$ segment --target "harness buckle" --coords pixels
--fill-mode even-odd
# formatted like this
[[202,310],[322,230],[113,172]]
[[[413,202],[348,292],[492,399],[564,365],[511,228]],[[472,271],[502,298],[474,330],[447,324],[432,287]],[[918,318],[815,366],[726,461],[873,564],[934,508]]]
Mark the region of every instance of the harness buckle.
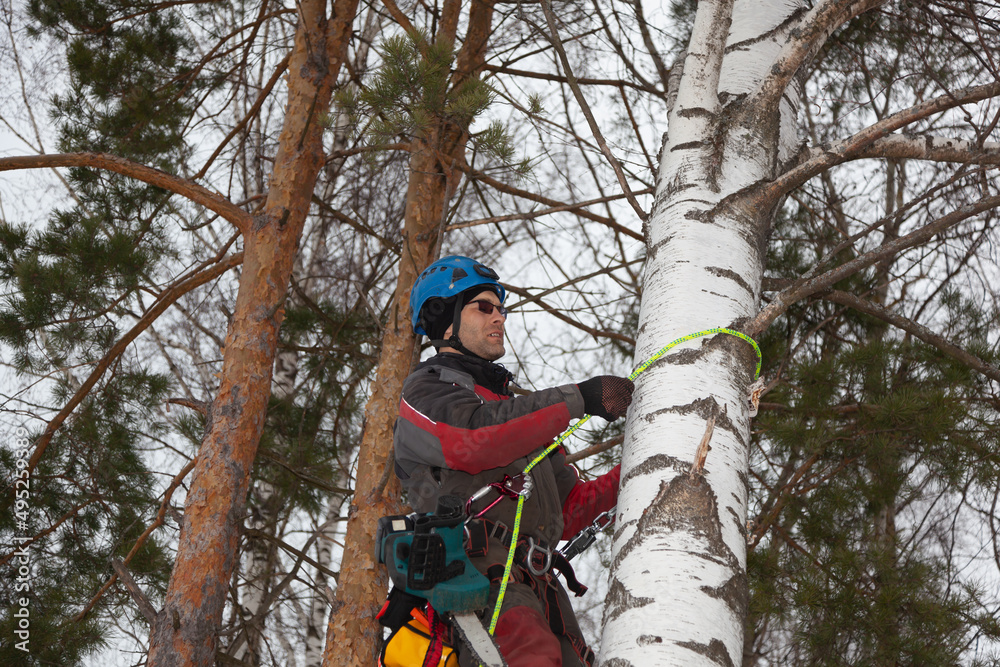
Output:
[[495,522],[492,530],[489,534],[499,540],[503,543],[508,537],[510,533],[510,530],[507,525],[502,522]]
[[[550,569],[552,564],[553,550],[535,542],[533,536],[528,536],[528,550],[525,559],[525,563],[530,572],[537,576],[541,576],[547,573]],[[539,569],[535,565],[536,552],[544,557],[541,561],[545,564]]]

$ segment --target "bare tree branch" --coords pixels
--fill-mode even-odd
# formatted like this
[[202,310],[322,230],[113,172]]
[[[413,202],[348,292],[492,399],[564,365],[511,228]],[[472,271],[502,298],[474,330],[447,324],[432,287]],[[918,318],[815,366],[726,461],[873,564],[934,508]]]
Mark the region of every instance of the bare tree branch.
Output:
[[153,624],[155,620],[156,614],[155,610],[148,598],[135,581],[130,572],[121,559],[115,557],[112,561],[112,566],[119,579],[123,584],[137,606],[140,612],[148,623]]
[[[572,204],[567,204],[523,213],[498,216],[447,225],[445,232],[479,225],[518,220],[530,220],[554,213],[567,211],[574,212],[588,206],[616,201],[627,197],[628,195],[622,194],[597,198]],[[633,193],[637,195],[651,194],[656,190],[652,188],[646,188]]]
[[937,234],[962,221],[1000,205],[1000,196],[992,196],[972,204],[964,206],[902,237],[898,238],[818,276],[799,281],[778,293],[772,302],[759,313],[748,325],[744,332],[755,337],[761,333],[781,314],[799,300],[827,289],[833,284],[899,252],[924,242]]
[[945,354],[978,371],[989,378],[1000,382],[1000,369],[948,341],[925,326],[891,311],[882,306],[849,293],[837,290],[832,290],[818,295],[825,300],[844,305],[886,322],[914,336],[939,350]]
[[239,122],[234,126],[230,132],[220,143],[193,179],[199,179],[203,177],[218,156],[235,136],[245,128],[256,115],[287,68],[290,57],[289,53],[276,67],[270,79],[261,91],[251,108]]
[[250,214],[236,206],[222,196],[189,180],[178,177],[156,169],[105,153],[70,153],[0,158],[0,171],[42,168],[65,167],[88,167],[110,171],[157,186],[184,197],[216,213],[237,227],[241,232],[249,228],[252,219]]
[[565,207],[579,217],[601,223],[615,231],[640,241],[644,241],[644,236],[640,233],[623,226],[612,219],[604,216],[600,216],[584,209],[579,208],[580,205],[569,205],[538,194],[511,186],[474,169],[465,163],[458,163],[455,167],[479,181],[488,185],[501,192],[544,204],[551,207]]
[[868,156],[863,153],[870,149],[878,140],[883,139],[900,129],[932,115],[954,108],[1000,95],[1000,82],[987,84],[950,92],[928,101],[897,112],[853,135],[822,149],[822,153],[816,154],[762,187],[758,197],[761,201],[774,201],[818,174],[838,164]]
[[139,320],[109,351],[98,363],[70,400],[49,423],[37,443],[30,459],[28,469],[34,470],[55,433],[86,396],[111,365],[143,331],[147,328],[175,301],[197,287],[216,278],[242,262],[244,253],[240,252],[230,256],[212,266],[189,277],[162,291],[154,303]]
[[572,464],[600,453],[602,453],[618,445],[622,444],[624,440],[624,436],[618,436],[608,440],[594,444],[577,452],[570,453],[566,455],[566,462]]
[[[867,148],[857,152],[856,159],[866,158],[915,159],[933,161],[983,165],[1000,165],[1000,143],[991,142],[980,145],[972,141],[924,135],[902,133],[890,135],[876,140]],[[812,154],[821,152],[813,150]]]
[[589,105],[584,96],[575,76],[558,33],[551,5],[551,0],[541,0],[541,4],[549,30],[549,38],[560,59],[569,85],[603,154],[613,169],[620,185],[634,211],[639,219],[645,221],[648,215],[638,202],[627,181],[621,165],[608,146]]
[[757,94],[763,101],[765,107],[775,109],[781,97],[787,89],[796,73],[815,56],[834,32],[850,20],[874,8],[886,3],[886,0],[823,0],[807,11],[788,21],[796,27],[792,32],[793,37],[787,40],[770,71],[770,75],[763,79]]
[[532,301],[536,303],[545,311],[560,320],[568,324],[589,334],[595,338],[606,338],[620,341],[632,345],[636,344],[634,339],[626,335],[611,331],[602,331],[586,325],[568,316],[559,309],[552,306],[541,300],[540,298],[534,297],[525,289],[512,286],[507,286],[508,291],[524,297],[532,297]]

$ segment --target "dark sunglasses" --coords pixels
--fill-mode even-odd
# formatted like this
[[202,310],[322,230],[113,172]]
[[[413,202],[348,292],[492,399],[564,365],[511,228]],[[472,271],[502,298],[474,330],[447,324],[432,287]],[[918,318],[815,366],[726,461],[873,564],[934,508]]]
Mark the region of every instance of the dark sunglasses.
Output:
[[467,305],[475,304],[480,312],[489,315],[493,313],[494,309],[498,310],[500,315],[506,319],[508,310],[503,306],[494,304],[486,299],[477,299],[469,302]]

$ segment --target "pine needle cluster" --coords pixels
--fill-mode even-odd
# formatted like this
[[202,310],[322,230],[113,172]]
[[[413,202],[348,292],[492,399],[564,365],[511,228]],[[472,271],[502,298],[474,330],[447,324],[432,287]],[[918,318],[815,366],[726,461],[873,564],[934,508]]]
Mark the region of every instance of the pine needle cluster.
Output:
[[[358,134],[374,145],[400,140],[426,139],[454,127],[464,133],[469,132],[474,122],[489,109],[496,95],[492,87],[479,77],[455,77],[454,64],[457,51],[451,43],[430,41],[423,33],[412,35],[395,35],[386,39],[379,50],[383,62],[364,89],[345,88],[338,95],[338,102],[350,115]],[[521,176],[529,171],[529,160],[515,161],[516,148],[512,136],[503,121],[493,120],[483,130],[469,134],[469,141],[476,152],[485,157],[491,158]]]

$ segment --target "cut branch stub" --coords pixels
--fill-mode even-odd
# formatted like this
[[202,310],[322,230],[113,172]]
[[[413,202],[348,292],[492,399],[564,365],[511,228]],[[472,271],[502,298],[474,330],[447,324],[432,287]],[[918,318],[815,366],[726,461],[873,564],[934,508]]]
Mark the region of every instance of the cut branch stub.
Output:
[[718,405],[714,403],[713,413],[708,419],[705,432],[696,451],[693,463],[689,473],[689,478],[691,482],[697,484],[703,474],[705,462],[707,458],[708,453],[711,449],[710,443],[714,430],[715,423],[718,416],[725,416],[727,413],[727,407],[725,404],[720,411]]

